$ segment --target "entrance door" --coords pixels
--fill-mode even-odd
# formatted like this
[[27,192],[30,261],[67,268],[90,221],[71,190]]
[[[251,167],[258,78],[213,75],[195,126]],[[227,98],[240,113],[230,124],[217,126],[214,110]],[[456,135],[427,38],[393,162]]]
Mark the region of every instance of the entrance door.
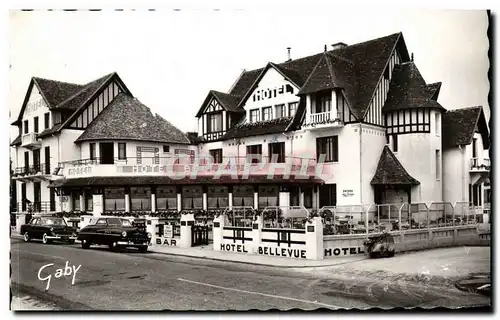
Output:
[[41,171],[40,164],[40,149],[35,149],[37,150],[33,150],[33,163],[34,173],[39,173],[37,172]]
[[41,212],[41,183],[39,182],[34,182],[33,186],[34,192],[34,211],[37,212]]
[[102,142],[99,144],[100,148],[100,163],[103,164],[114,164],[114,145],[112,142],[108,142],[102,143]]

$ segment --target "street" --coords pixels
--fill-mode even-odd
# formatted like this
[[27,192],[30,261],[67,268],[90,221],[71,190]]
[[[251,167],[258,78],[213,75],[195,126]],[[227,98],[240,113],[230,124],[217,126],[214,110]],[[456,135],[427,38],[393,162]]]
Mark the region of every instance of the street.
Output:
[[[40,243],[25,243],[21,240],[11,239],[11,289],[14,296],[29,295],[56,305],[61,309],[78,310],[92,309],[97,310],[264,310],[276,309],[283,310],[298,309],[309,310],[321,308],[333,309],[348,308],[437,307],[489,306],[489,297],[461,291],[452,286],[426,286],[416,282],[388,281],[366,277],[348,277],[348,270],[341,274],[318,274],[295,269],[267,267],[236,263],[232,263],[151,253],[142,254],[135,251],[110,252],[107,247],[93,247],[85,251],[78,245],[44,245]],[[50,288],[45,291],[49,281],[37,278],[40,268],[50,264],[41,271],[41,278],[46,279],[50,275]],[[63,269],[60,274],[58,278],[57,269]]]

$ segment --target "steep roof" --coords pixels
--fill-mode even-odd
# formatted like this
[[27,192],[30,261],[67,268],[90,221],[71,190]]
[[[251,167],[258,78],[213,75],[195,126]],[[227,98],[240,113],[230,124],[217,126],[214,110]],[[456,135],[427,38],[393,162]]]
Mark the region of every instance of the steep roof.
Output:
[[93,81],[86,84],[77,92],[76,92],[71,96],[66,99],[57,106],[57,108],[61,108],[65,109],[76,110],[80,108],[84,102],[91,98],[92,95],[109,79],[117,73],[113,72]]
[[74,94],[78,92],[82,89],[83,85],[52,80],[37,77],[33,77],[33,79],[37,85],[41,92],[45,98],[48,104],[49,109],[55,108],[62,102]]
[[426,84],[414,62],[408,62],[394,66],[393,75],[389,87],[387,99],[382,109],[384,112],[396,110],[415,108],[432,108],[439,109],[444,111],[446,109],[440,105],[437,100],[441,86],[441,82],[430,84]]
[[205,99],[198,112],[195,117],[200,117],[205,109],[207,104],[210,102],[212,98],[215,98],[226,111],[233,112],[244,112],[244,109],[238,108],[238,104],[241,98],[240,96],[219,92],[220,91],[211,90]]
[[300,94],[310,93],[333,88],[341,88],[354,116],[358,119],[364,119],[379,80],[383,73],[390,57],[395,48],[397,47],[403,62],[409,60],[408,54],[402,33],[397,33],[387,36],[305,57],[278,64],[270,63],[264,68],[257,69],[243,72],[229,93],[241,97],[239,103],[240,107],[242,102],[256,84],[266,69],[272,66],[301,88]]
[[14,146],[21,145],[21,135],[19,135],[11,142],[10,146]]
[[417,185],[421,183],[415,179],[407,172],[403,166],[392,152],[388,146],[385,146],[380,157],[376,172],[371,182],[372,185]]
[[144,105],[135,98],[125,93],[120,93],[92,122],[75,142],[94,140],[112,139],[117,140],[128,140],[147,141],[167,143],[189,144],[191,142],[183,132],[158,115],[153,115],[148,107]]
[[489,135],[485,117],[482,106],[475,106],[477,107],[461,108],[462,109],[449,110],[442,116],[442,140],[443,148],[448,148],[463,145],[467,145],[471,143],[475,132],[477,130],[482,134],[483,146],[487,150],[489,147]]

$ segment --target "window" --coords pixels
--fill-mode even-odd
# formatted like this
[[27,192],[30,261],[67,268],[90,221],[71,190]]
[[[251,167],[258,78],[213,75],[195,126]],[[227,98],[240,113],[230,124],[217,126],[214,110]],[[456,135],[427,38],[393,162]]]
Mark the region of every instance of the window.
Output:
[[304,207],[307,208],[311,208],[313,207],[312,202],[313,204],[313,191],[312,187],[303,187],[304,197]]
[[249,145],[251,146],[247,146],[247,161],[251,161],[251,163],[259,163],[261,162],[262,150],[262,145]]
[[118,159],[122,160],[126,159],[126,143],[118,143]]
[[222,149],[211,149],[213,150],[209,150],[210,155],[213,159],[214,163],[222,163]]
[[297,110],[298,106],[298,102],[293,102],[288,104],[288,115],[290,116],[294,116]]
[[263,108],[262,109],[262,121],[271,120],[272,116],[272,111],[271,107],[265,107]]
[[317,161],[319,161],[321,155],[324,155],[324,162],[338,162],[338,136],[332,136],[328,137],[317,138]]
[[147,211],[151,210],[151,189],[148,187],[131,187],[130,189],[131,211]]
[[163,145],[163,153],[169,153],[170,151],[170,149],[168,145]]
[[387,133],[385,136],[386,140],[386,144],[389,145],[390,143],[390,137]]
[[285,106],[284,104],[280,104],[275,106],[275,118],[280,118],[285,117]]
[[258,207],[260,208],[264,208],[268,206],[278,206],[279,190],[278,186],[272,185],[267,185],[265,186],[259,186],[258,191]]
[[327,112],[331,110],[331,95],[330,91],[325,93],[321,93],[316,96],[316,113],[320,113]]
[[177,191],[176,187],[172,186],[164,186],[162,187],[157,187],[156,192],[156,199],[157,207],[156,205],[157,210],[177,209]]
[[472,149],[472,157],[475,159],[477,156],[477,139],[475,138],[473,138]]
[[439,136],[440,134],[440,115],[438,111],[435,111],[435,126],[436,136]]
[[390,80],[389,65],[387,65],[386,69],[384,71],[384,79],[389,80]]
[[[269,155],[269,162],[284,163],[285,161],[285,145],[284,141],[279,143],[271,143],[268,145]],[[273,158],[274,155],[274,160]]]
[[104,197],[105,201],[105,211],[124,211],[125,209],[125,189],[123,188],[106,188]]
[[337,192],[336,184],[327,184],[319,186],[319,208],[321,208],[324,206],[336,206],[337,202],[337,196],[336,192]]
[[249,185],[235,185],[233,188],[233,206],[249,206],[253,207],[254,205],[254,190],[253,186]]
[[222,208],[226,208],[229,204],[228,199],[228,187],[224,186],[209,186],[207,192],[207,205],[208,209]]
[[96,225],[107,225],[107,220],[104,218],[100,218],[102,219],[97,220]]
[[220,113],[217,113],[213,114],[208,114],[208,118],[207,131],[209,133],[222,131],[222,114]]
[[395,134],[392,135],[393,148],[393,152],[396,153],[398,152],[398,136]]
[[90,160],[96,160],[96,143],[90,143],[89,146],[90,150],[89,155],[90,153]]
[[85,191],[85,207],[84,211],[88,212],[92,212],[93,210],[93,197],[92,190],[90,189],[86,190]]
[[45,113],[44,116],[44,129],[48,129],[49,127],[50,113]]
[[440,180],[441,172],[441,163],[440,150],[437,150],[435,151],[436,155],[436,180]]
[[34,116],[34,132],[37,133],[39,132],[39,119],[37,115],[35,118]]
[[24,127],[23,125],[24,129],[24,132],[25,134],[29,133],[29,125],[28,120],[25,120],[24,123]]
[[299,206],[300,202],[299,198],[300,196],[299,191],[299,187],[297,186],[290,186],[290,206]]
[[260,120],[259,117],[259,109],[252,109],[254,110],[250,110],[250,122],[253,123],[258,122]]
[[79,192],[75,191],[72,191],[71,198],[72,196],[73,207],[73,211],[79,211],[81,210],[80,203],[80,197]]
[[182,187],[182,209],[202,209],[203,207],[203,196],[202,187],[200,186],[186,186]]

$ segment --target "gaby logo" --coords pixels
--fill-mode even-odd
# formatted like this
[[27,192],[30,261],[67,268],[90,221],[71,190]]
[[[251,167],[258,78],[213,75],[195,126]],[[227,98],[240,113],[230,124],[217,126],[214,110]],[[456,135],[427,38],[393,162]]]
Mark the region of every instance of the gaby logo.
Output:
[[[54,274],[52,275],[52,270],[49,268],[55,265],[53,263],[45,265],[40,268],[38,272],[38,279],[42,281],[46,281],[46,290],[49,290],[51,280],[53,276],[56,278],[72,276],[72,280],[71,284],[74,285],[77,271],[80,269],[81,265],[76,268],[73,264],[70,268],[67,260],[65,266],[66,267],[56,269]],[[47,275],[42,277],[42,274],[46,274]]]

